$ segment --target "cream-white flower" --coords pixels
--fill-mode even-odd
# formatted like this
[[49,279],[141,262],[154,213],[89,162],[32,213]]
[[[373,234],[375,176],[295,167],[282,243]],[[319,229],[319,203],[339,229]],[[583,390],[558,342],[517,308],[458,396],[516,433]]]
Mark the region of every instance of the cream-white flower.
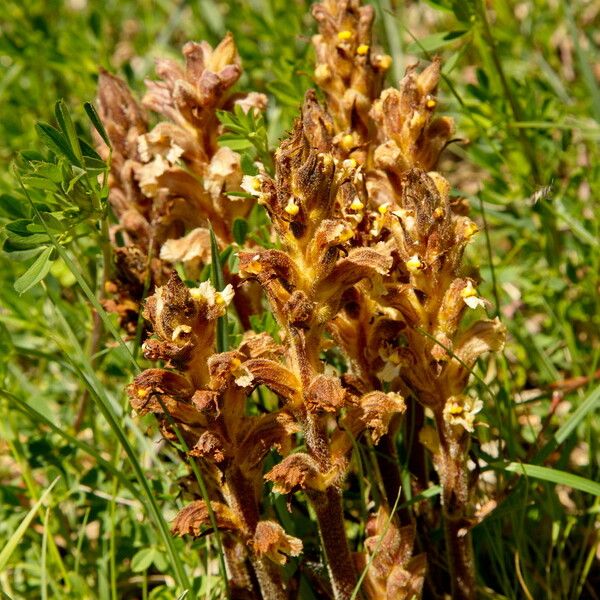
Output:
[[253,176],[248,175],[244,175],[242,179],[241,185],[241,189],[253,196],[258,197],[261,195],[261,179],[259,175]]
[[197,301],[203,300],[210,306],[221,305],[225,306],[229,305],[234,295],[233,285],[229,284],[220,292],[216,291],[209,279],[200,283],[198,287],[189,289],[190,295]]
[[465,395],[459,395],[448,398],[444,407],[443,414],[444,419],[449,425],[456,426],[462,426],[466,431],[473,432],[474,428],[475,416],[483,409],[483,404],[481,400],[477,400]]
[[474,309],[478,307],[485,307],[485,301],[481,298],[477,296],[477,290],[473,285],[471,281],[468,281],[466,287],[461,291],[461,295],[465,303],[469,308]]

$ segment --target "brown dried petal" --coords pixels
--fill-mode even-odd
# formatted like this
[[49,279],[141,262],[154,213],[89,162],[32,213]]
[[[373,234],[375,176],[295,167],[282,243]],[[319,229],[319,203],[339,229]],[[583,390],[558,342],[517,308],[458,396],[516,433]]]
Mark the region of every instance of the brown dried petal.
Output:
[[282,527],[277,523],[273,521],[260,521],[257,525],[252,543],[254,550],[258,556],[266,556],[275,563],[283,566],[287,561],[288,556],[297,556],[302,552],[303,545],[300,539],[287,535]]
[[454,353],[457,357],[449,362],[444,373],[448,383],[448,395],[454,395],[462,393],[470,374],[471,369],[480,355],[489,352],[497,352],[503,348],[506,337],[506,329],[497,317],[493,320],[478,321],[461,334],[455,345]]
[[168,239],[162,246],[160,252],[160,259],[174,263],[179,262],[188,262],[196,260],[202,263],[206,263],[210,257],[210,237],[209,230],[204,228],[196,228],[191,231],[184,237],[177,239]]
[[320,491],[324,491],[330,483],[329,478],[320,473],[317,462],[307,454],[303,453],[296,453],[287,457],[270,471],[265,475],[265,479],[274,483],[273,491],[282,494],[287,494],[300,489],[310,489]]
[[402,397],[398,394],[393,392],[385,393],[378,391],[373,391],[362,396],[359,401],[359,406],[350,410],[344,420],[344,424],[355,437],[364,429],[370,429],[374,443],[377,443],[382,436],[386,434],[392,418],[397,414],[405,412],[406,406]]
[[283,412],[276,412],[252,419],[253,426],[238,447],[238,454],[241,458],[241,468],[245,472],[256,468],[271,449],[275,448],[280,455],[287,455],[292,448],[292,435],[299,431],[300,427],[290,414]]
[[[201,500],[191,503],[182,509],[176,516],[172,526],[172,532],[174,535],[181,536],[188,534],[198,537],[201,533],[203,527],[210,527],[211,523],[206,503]],[[227,505],[217,502],[211,502],[211,506],[218,528],[226,530],[235,530],[239,529],[239,523],[237,518]]]
[[245,357],[239,351],[230,351],[212,355],[208,360],[208,367],[210,375],[210,387],[214,390],[221,390],[231,384],[232,379],[238,376],[239,370]]
[[278,278],[294,286],[297,280],[297,269],[295,264],[287,254],[281,251],[275,250],[261,250],[263,249],[251,252],[245,251],[239,253],[239,271],[242,276],[250,277],[254,277],[263,285],[273,278]]
[[109,136],[114,152],[118,153],[125,158],[137,158],[137,137],[147,131],[147,125],[145,116],[125,82],[121,79],[101,69],[98,82],[98,94],[99,114]]
[[392,258],[378,251],[371,248],[353,248],[349,253],[347,257],[338,262],[328,277],[323,280],[319,286],[319,297],[324,300],[332,297],[337,294],[341,294],[344,290],[353,285],[366,278],[375,278],[379,275],[383,275],[387,273],[392,265]]
[[254,385],[265,385],[274,392],[289,402],[296,402],[299,397],[301,386],[299,381],[295,374],[279,363],[272,360],[261,358],[247,360],[244,364],[245,369],[254,376]]
[[141,415],[151,412],[160,415],[168,413],[176,422],[181,422],[190,425],[201,425],[205,424],[205,419],[188,401],[193,392],[193,388],[186,378],[175,373],[161,369],[148,369],[139,375],[127,389],[132,408]]
[[311,382],[305,394],[305,404],[308,411],[312,413],[317,413],[326,412],[335,413],[342,409],[346,402],[346,392],[342,386],[339,379],[335,377],[318,374]]
[[220,411],[219,404],[219,392],[208,390],[196,390],[190,400],[197,410],[208,417],[217,417]]
[[199,457],[210,459],[217,463],[221,463],[225,460],[226,456],[225,441],[217,434],[211,431],[203,432],[194,446],[188,453],[190,456]]
[[412,559],[403,567],[397,567],[393,569],[387,581],[386,590],[386,600],[410,600],[421,597],[424,583],[427,566],[426,554],[420,554]]
[[248,358],[275,358],[283,355],[283,347],[275,342],[271,336],[267,332],[256,333],[252,331],[246,331],[238,350]]
[[144,314],[152,323],[155,333],[166,341],[174,341],[173,336],[177,327],[183,325],[190,325],[193,319],[197,314],[197,309],[188,289],[175,272],[173,272],[166,285],[156,289],[155,293],[147,299]]

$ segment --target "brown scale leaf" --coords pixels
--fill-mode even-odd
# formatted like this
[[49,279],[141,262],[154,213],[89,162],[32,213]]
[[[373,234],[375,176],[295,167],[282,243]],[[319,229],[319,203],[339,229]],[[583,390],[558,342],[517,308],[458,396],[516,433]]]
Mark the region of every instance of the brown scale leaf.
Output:
[[[182,509],[177,515],[172,525],[172,533],[180,537],[187,534],[197,537],[203,532],[203,528],[211,528],[211,523],[206,503],[202,500],[192,502]],[[228,506],[219,502],[211,501],[211,507],[214,514],[217,526],[221,530],[238,530],[240,526],[238,519]]]
[[187,453],[191,456],[209,459],[218,464],[223,463],[226,458],[227,451],[225,447],[225,442],[217,433],[210,431],[206,431],[201,434],[193,448]]
[[287,494],[302,489],[310,489],[318,491],[324,491],[330,482],[328,478],[321,473],[315,460],[307,454],[303,453],[295,453],[283,459],[283,461],[277,465],[265,475],[265,479],[274,483],[273,491],[282,494]]
[[304,400],[307,411],[315,414],[324,412],[335,413],[339,412],[346,404],[346,391],[342,386],[339,378],[325,375],[319,373],[311,382],[304,396]]
[[281,364],[272,360],[261,358],[247,360],[244,364],[244,368],[253,376],[253,385],[265,385],[275,393],[290,403],[295,403],[299,401],[301,389],[301,385],[298,379],[294,373]]
[[237,454],[239,458],[241,468],[245,473],[257,468],[270,450],[275,449],[280,455],[285,456],[291,451],[293,443],[293,435],[299,431],[300,427],[291,415],[281,411],[250,419],[251,427],[244,439],[237,444]]
[[286,564],[288,556],[298,556],[302,551],[303,545],[301,540],[292,536],[287,535],[281,525],[273,521],[259,521],[256,528],[252,542],[254,550],[258,556],[265,556],[277,564],[282,565]]

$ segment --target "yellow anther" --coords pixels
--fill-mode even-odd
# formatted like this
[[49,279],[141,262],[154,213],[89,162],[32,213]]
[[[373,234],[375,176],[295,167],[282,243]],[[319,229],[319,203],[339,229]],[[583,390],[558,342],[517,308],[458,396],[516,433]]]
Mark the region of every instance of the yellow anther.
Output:
[[414,255],[408,259],[405,264],[408,270],[412,272],[415,272],[422,268],[422,262],[417,255]]
[[389,70],[392,64],[392,57],[388,55],[377,55],[374,60],[374,66],[382,70]]
[[141,388],[137,390],[137,396],[140,398],[144,398],[148,396],[150,392],[150,390],[146,388]]
[[358,55],[363,56],[367,54],[369,50],[369,45],[365,44],[364,44],[357,46],[356,52]]
[[291,196],[287,204],[284,209],[286,213],[290,215],[290,216],[294,216],[298,214],[299,210],[299,207],[294,200]]
[[342,149],[348,152],[354,147],[355,143],[354,136],[351,134],[347,134],[342,137],[340,141],[340,145]]
[[251,187],[256,191],[260,191],[261,187],[261,182],[259,178],[257,177],[253,177],[251,183]]
[[351,158],[349,159],[344,160],[342,164],[344,168],[349,169],[355,169],[357,166],[357,162],[355,159]]
[[352,202],[350,206],[351,209],[356,211],[360,211],[364,209],[364,205],[362,201],[357,197],[355,197]]
[[466,219],[465,228],[465,237],[468,238],[472,237],[475,234],[479,231],[479,229],[476,223],[468,219]]
[[466,298],[473,297],[477,295],[477,291],[473,284],[469,281],[466,286],[461,292],[461,297]]
[[215,295],[215,304],[220,305],[224,304],[225,302],[225,301],[221,293],[217,292]]
[[390,203],[385,203],[381,205],[378,208],[379,213],[382,215],[386,214],[388,212],[390,205]]
[[343,243],[349,240],[354,236],[354,232],[351,228],[347,228],[340,234],[338,240],[342,243]]
[[437,207],[433,212],[433,217],[436,219],[442,219],[445,213],[444,209],[441,207]]
[[452,404],[448,410],[449,413],[453,415],[459,415],[459,414],[463,413],[464,409],[463,408],[460,404],[456,403],[452,403]]
[[437,102],[434,98],[430,97],[431,98],[428,98],[425,104],[428,109],[433,109],[436,107],[437,103]]
[[343,30],[339,32],[338,31],[338,36],[337,36],[340,41],[346,41],[352,38],[352,32],[348,30]]

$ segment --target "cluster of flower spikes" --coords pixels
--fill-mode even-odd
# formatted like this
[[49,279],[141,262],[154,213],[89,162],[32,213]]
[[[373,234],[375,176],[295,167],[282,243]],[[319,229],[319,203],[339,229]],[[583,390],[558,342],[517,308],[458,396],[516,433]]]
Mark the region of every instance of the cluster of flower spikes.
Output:
[[[167,59],[157,60],[158,81],[146,81],[147,91],[140,106],[124,81],[104,71],[100,74],[98,96],[100,114],[111,142],[112,152],[97,136],[97,146],[105,158],[110,157],[109,199],[118,223],[110,229],[115,255],[115,275],[108,285],[110,297],[105,303],[107,309],[120,315],[121,325],[130,335],[136,331],[140,302],[145,290],[166,282],[173,262],[182,262],[192,277],[210,256],[209,221],[223,247],[232,242],[232,225],[235,218],[247,216],[252,204],[244,198],[233,203],[227,193],[240,190],[242,175],[240,155],[227,148],[217,146],[220,129],[217,110],[229,110],[237,103],[245,110],[264,110],[267,98],[261,94],[236,95],[229,91],[241,75],[240,61],[232,36],[228,34],[214,50],[208,43],[189,42],[184,47],[185,67]],[[149,131],[146,109],[163,116],[163,120]]]
[[[347,544],[341,499],[342,486],[354,440],[368,429],[375,440],[384,435],[393,416],[406,410],[401,395],[374,390],[366,393],[334,374],[326,374],[320,355],[325,343],[325,325],[336,315],[345,292],[358,282],[377,287],[391,265],[391,259],[372,248],[349,248],[355,221],[344,212],[358,192],[355,167],[333,159],[330,116],[318,105],[313,92],[308,92],[300,118],[289,137],[276,152],[276,179],[260,175],[260,200],[267,209],[283,250],[259,249],[240,253],[240,275],[259,281],[281,328],[282,344],[277,344],[265,334],[247,333],[239,348],[218,354],[215,350],[215,319],[223,315],[234,290],[230,287],[219,293],[207,282],[190,290],[174,275],[147,300],[145,314],[156,336],[143,344],[146,358],[166,361],[167,369],[148,369],[128,388],[132,406],[140,414],[151,412],[158,416],[164,438],[175,442],[174,426],[185,439],[189,457],[200,462],[204,473],[211,476],[211,504],[220,528],[230,530],[248,557],[265,598],[285,598],[290,592],[276,568],[289,555],[297,555],[302,547],[300,540],[289,537],[273,519],[260,519],[260,498],[263,487],[263,460],[272,447],[285,458],[264,476],[282,494],[303,490],[316,512],[336,598],[349,598],[356,584],[356,570]],[[173,530],[198,535],[209,527],[209,514],[204,500],[197,499],[178,515]],[[279,407],[259,417],[245,414],[246,399],[259,384],[268,387],[279,399]],[[404,568],[409,557],[403,554],[397,581],[406,587],[414,578]],[[306,450],[293,452],[295,432],[301,432]],[[240,577],[236,588],[250,587],[251,577]],[[365,564],[365,558],[357,555],[356,564]]]
[[[377,390],[384,386],[412,397],[432,412],[436,428],[426,427],[421,430],[421,441],[431,452],[443,489],[442,499],[446,519],[468,546],[466,532],[472,523],[469,506],[471,493],[466,465],[469,440],[481,402],[464,394],[470,371],[481,354],[502,348],[505,332],[498,320],[481,320],[462,331],[460,327],[465,312],[485,304],[477,295],[476,277],[467,277],[461,264],[464,250],[478,228],[467,216],[464,203],[450,198],[448,182],[434,168],[453,131],[452,119],[434,116],[437,101],[435,95],[440,76],[440,62],[436,59],[419,74],[416,65],[409,67],[398,89],[381,90],[381,71],[391,65],[391,59],[372,50],[373,9],[355,0],[325,0],[312,9],[320,28],[313,40],[317,56],[315,79],[326,95],[328,109],[333,115],[337,156],[355,161],[364,176],[366,198],[355,205],[363,217],[352,241],[353,245],[377,247],[394,261],[376,294],[359,284],[347,293],[342,308],[330,326],[331,333],[347,354],[352,370],[365,385]],[[461,548],[458,557],[449,556],[464,572],[466,596],[473,595],[472,560],[467,547]],[[393,489],[387,500],[394,502]]]

